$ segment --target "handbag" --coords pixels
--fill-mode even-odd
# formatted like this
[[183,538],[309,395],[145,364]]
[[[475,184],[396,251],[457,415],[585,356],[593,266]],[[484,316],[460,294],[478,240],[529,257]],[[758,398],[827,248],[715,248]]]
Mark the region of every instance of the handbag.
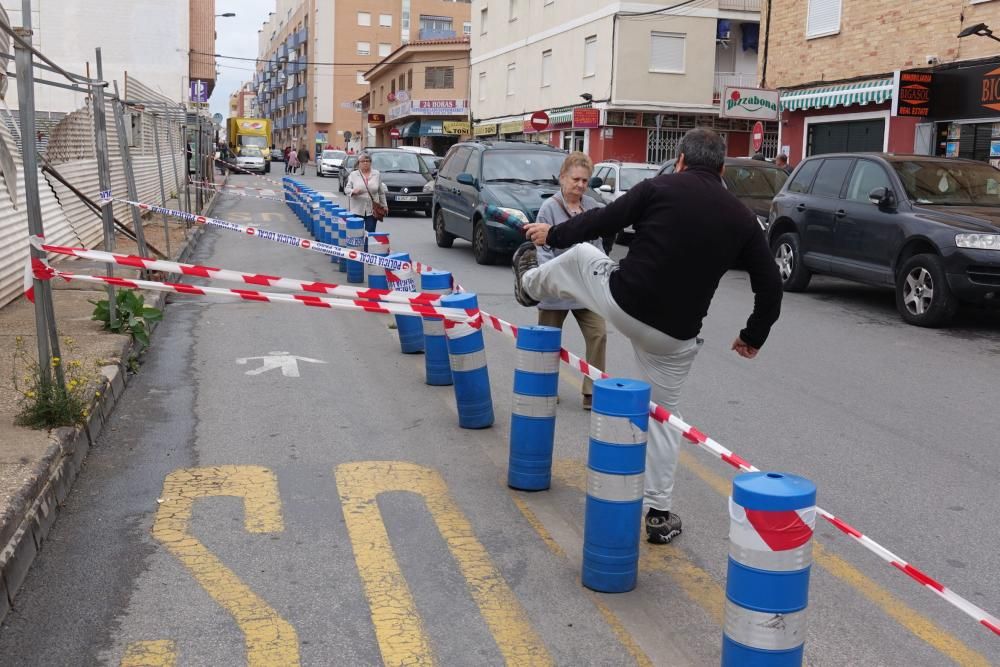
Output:
[[373,207],[373,217],[378,221],[383,221],[385,216],[388,212],[388,208],[377,201],[370,189],[368,185],[368,179],[362,175],[362,177],[369,195],[372,201]]

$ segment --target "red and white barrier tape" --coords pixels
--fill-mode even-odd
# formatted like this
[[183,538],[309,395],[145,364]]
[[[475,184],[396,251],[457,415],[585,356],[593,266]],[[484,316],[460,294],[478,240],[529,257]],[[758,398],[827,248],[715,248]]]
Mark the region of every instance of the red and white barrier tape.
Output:
[[[1000,619],[981,608],[926,574],[836,516],[817,506],[816,512],[839,530],[852,538],[861,545],[959,609],[996,634],[1000,637]],[[684,438],[741,471],[758,472],[758,468],[661,406],[650,401],[650,416],[658,422],[667,424],[680,431]],[[608,374],[594,367],[562,347],[561,361],[593,380],[608,378]],[[482,321],[489,327],[512,338],[517,339],[517,327],[485,311],[481,311]]]
[[40,280],[62,279],[68,282],[72,281],[114,285],[122,288],[137,289],[203,296],[210,295],[237,298],[247,301],[297,304],[302,306],[397,315],[414,315],[446,319],[458,322],[475,322],[481,319],[479,311],[474,309],[445,308],[423,304],[405,304],[380,302],[361,299],[352,300],[295,294],[288,294],[199,286],[185,284],[70,273],[56,270],[43,260],[30,260],[33,276]]
[[321,293],[341,297],[417,305],[434,305],[444,296],[440,294],[359,287],[248,273],[199,265],[195,265],[95,250],[46,244],[39,236],[32,236],[29,240],[34,247],[42,251],[128,267],[174,273],[213,280],[315,293]]

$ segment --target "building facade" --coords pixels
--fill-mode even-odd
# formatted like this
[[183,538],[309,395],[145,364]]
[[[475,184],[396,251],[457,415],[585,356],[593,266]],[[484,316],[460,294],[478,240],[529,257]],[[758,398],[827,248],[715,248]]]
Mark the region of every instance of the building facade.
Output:
[[471,30],[469,2],[444,0],[277,0],[277,8],[259,32],[257,75],[254,80],[262,115],[274,121],[276,145],[306,146],[312,155],[326,146],[356,150],[364,143],[372,143],[375,138],[362,136],[365,119],[359,99],[369,91],[365,73],[404,43],[425,38],[451,37]]
[[442,156],[451,145],[470,134],[468,94],[469,90],[468,63],[470,44],[469,37],[452,38],[411,42],[400,47],[365,74],[370,90],[367,106],[367,126],[374,134],[374,146],[423,146]]
[[[152,89],[178,102],[189,100],[189,83],[192,72],[202,76],[214,86],[215,74],[213,57],[209,68],[202,68],[207,62],[194,65],[195,55],[190,50],[215,53],[214,18],[214,0],[207,0],[203,3],[192,0],[106,0],[95,11],[95,3],[82,0],[33,0],[33,45],[58,64],[71,72],[95,76],[95,47],[101,46],[104,80],[121,82],[125,81],[125,72],[149,85]],[[69,113],[86,105],[87,95],[51,86],[39,85],[35,89],[35,105],[38,112]],[[21,2],[17,0],[1,0],[13,27],[22,25]],[[207,32],[194,35],[191,8],[200,4],[208,17],[201,23],[208,26]],[[17,90],[12,80],[4,100],[12,109],[17,107]]]
[[794,163],[808,155],[840,151],[885,151],[956,156],[1000,162],[1000,94],[993,95],[994,82],[1000,85],[1000,60],[996,42],[974,34],[959,38],[959,32],[982,23],[1000,28],[1000,3],[959,0],[920,0],[882,5],[858,0],[771,0],[771,18],[764,11],[760,69],[764,85],[781,90],[780,144]]
[[[675,156],[677,145],[684,132],[695,126],[715,127],[726,138],[729,155],[750,155],[753,121],[719,117],[720,99],[726,85],[753,86],[756,81],[760,0],[715,0],[677,8],[662,2],[607,2],[603,0],[508,0],[504,2],[476,0],[472,12],[471,97],[474,136],[541,141],[587,153],[595,160],[613,159],[657,163]],[[777,148],[777,124],[766,123],[763,150],[773,155]],[[534,113],[543,112],[549,124],[530,122]]]

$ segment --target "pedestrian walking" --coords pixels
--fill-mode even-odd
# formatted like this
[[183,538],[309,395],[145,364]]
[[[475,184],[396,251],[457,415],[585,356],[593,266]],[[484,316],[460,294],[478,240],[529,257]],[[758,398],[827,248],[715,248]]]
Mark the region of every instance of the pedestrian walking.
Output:
[[300,164],[298,159],[297,152],[290,150],[288,154],[287,164],[287,168],[292,175],[297,174],[296,170],[299,168]]
[[383,219],[388,213],[386,194],[387,188],[381,180],[380,172],[372,168],[371,154],[361,153],[357,162],[357,168],[350,173],[346,182],[345,191],[349,196],[349,208],[352,213],[363,218],[366,232],[370,233],[376,230],[377,222]]
[[[563,161],[559,176],[560,192],[545,200],[536,217],[536,221],[554,226],[561,224],[586,211],[601,207],[599,202],[584,194],[593,170],[593,161],[583,152],[573,152]],[[606,370],[605,361],[607,334],[604,319],[575,300],[568,298],[550,298],[541,300],[538,306],[538,324],[561,328],[571,311],[583,335],[586,349],[586,361],[598,368]],[[541,265],[564,253],[565,249],[542,247],[537,250],[537,262]],[[593,381],[588,377],[584,381],[582,389],[582,405],[585,410],[591,410],[592,404]],[[588,242],[598,248],[603,248],[601,241],[595,239]]]
[[788,157],[783,153],[778,153],[775,159],[775,164],[782,169],[788,174],[790,175],[792,171],[792,167],[788,164]]
[[[755,359],[779,315],[782,293],[780,277],[754,213],[727,190],[722,181],[726,148],[720,136],[712,130],[697,128],[686,133],[680,142],[676,173],[642,181],[608,207],[586,211],[556,226],[536,222],[523,226],[528,241],[514,254],[515,296],[522,305],[536,305],[541,299],[572,298],[601,316],[629,338],[639,370],[652,389],[652,400],[675,414],[678,410],[681,388],[703,341],[697,336],[723,273],[738,267],[747,271],[754,297],[753,313],[730,347],[743,358]],[[667,543],[682,531],[682,521],[672,508],[672,495],[681,434],[673,428],[650,419],[645,474],[646,533],[649,543]],[[632,224],[635,234],[627,256],[617,263],[585,241],[619,231]],[[536,245],[571,249],[539,266]]]
[[309,161],[309,153],[305,146],[301,145],[299,149],[297,154],[298,162],[300,166],[302,175],[304,175],[306,170],[306,166]]
[[286,146],[283,150],[283,158],[285,166],[285,174],[290,174],[291,172],[290,157],[292,151],[290,146]]

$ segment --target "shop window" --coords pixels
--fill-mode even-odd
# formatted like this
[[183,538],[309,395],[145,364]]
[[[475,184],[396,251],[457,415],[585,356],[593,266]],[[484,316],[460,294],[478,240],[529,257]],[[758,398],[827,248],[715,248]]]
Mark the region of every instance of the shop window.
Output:
[[569,151],[575,151],[584,152],[586,141],[586,130],[577,130],[575,131],[564,131],[562,134],[562,149]]

